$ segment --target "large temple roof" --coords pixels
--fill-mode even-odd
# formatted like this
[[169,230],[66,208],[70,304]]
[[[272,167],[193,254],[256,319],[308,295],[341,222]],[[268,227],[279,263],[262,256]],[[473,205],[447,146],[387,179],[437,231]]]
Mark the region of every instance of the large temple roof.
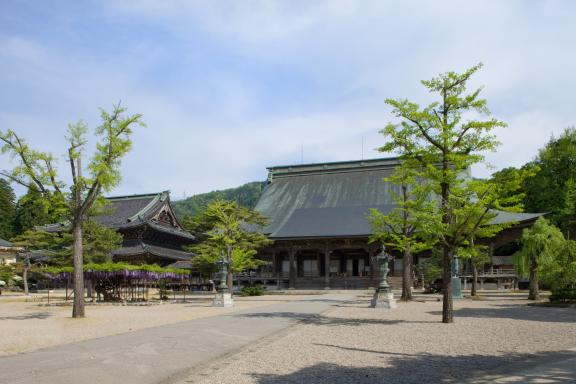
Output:
[[[385,158],[381,159],[273,167],[268,168],[270,182],[266,187],[255,209],[268,217],[270,224],[264,230],[272,239],[299,238],[347,237],[370,236],[371,230],[367,217],[371,207],[386,213],[394,208],[394,199],[391,191],[398,187],[382,180],[391,175],[399,162],[399,158]],[[493,223],[499,223],[532,220],[543,214],[530,214],[499,212]]]

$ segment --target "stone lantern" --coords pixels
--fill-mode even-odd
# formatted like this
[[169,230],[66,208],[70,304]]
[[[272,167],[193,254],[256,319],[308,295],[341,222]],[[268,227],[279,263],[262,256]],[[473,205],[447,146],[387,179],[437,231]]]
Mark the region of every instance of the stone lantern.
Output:
[[461,280],[459,276],[460,272],[460,265],[458,256],[454,256],[452,260],[451,271],[452,297],[454,299],[463,299],[461,284]]
[[378,268],[379,285],[374,294],[371,304],[371,308],[380,308],[391,309],[397,307],[396,301],[387,280],[387,276],[389,272],[388,264],[391,259],[391,256],[382,251],[375,258]]
[[219,268],[220,283],[217,288],[217,292],[214,298],[212,306],[219,307],[233,307],[233,301],[232,296],[226,283],[228,273],[229,263],[225,256],[222,254],[221,258],[218,260],[217,264]]

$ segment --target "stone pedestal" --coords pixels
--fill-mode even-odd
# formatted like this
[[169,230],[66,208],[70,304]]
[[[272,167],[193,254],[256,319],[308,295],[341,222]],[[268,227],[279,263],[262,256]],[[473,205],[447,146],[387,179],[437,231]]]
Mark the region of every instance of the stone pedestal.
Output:
[[452,277],[451,281],[452,285],[452,298],[457,300],[459,299],[463,299],[462,291],[461,286],[461,281],[459,277]]
[[371,302],[371,307],[374,308],[392,309],[397,307],[396,301],[392,292],[388,292],[376,291]]
[[229,307],[233,307],[233,301],[232,297],[230,293],[222,293],[220,292],[215,295],[212,306],[217,307],[224,307],[228,308]]

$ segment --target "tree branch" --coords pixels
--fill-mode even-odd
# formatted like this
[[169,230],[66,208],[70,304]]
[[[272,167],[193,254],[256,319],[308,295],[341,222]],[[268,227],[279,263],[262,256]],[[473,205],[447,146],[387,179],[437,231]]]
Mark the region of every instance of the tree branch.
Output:
[[417,120],[407,117],[405,118],[407,119],[416,125],[420,131],[428,141],[439,149],[442,150],[444,149],[437,141],[433,139]]
[[17,178],[8,173],[1,171],[0,170],[0,175],[4,176],[4,177],[8,178],[12,181],[29,189],[31,189],[35,186],[32,184],[28,184],[20,179]]

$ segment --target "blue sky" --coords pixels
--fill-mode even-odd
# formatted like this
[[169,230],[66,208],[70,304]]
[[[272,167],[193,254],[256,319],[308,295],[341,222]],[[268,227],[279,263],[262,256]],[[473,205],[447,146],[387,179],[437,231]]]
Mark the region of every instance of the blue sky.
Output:
[[[266,166],[302,162],[319,162],[359,159],[363,154],[364,158],[387,156],[373,150],[384,143],[378,132],[392,117],[383,99],[407,97],[423,104],[432,100],[418,81],[449,70],[461,71],[481,61],[486,65],[470,85],[485,87],[483,92],[494,115],[510,125],[497,134],[502,144],[497,153],[487,155],[494,168],[521,165],[532,159],[550,137],[575,124],[574,112],[576,81],[576,27],[573,22],[576,1],[344,1],[262,1],[182,1],[176,0],[154,1],[1,1],[0,6],[0,130],[14,129],[35,147],[61,156],[66,150],[64,136],[68,123],[83,119],[92,127],[98,126],[98,107],[108,108],[120,99],[130,112],[142,112],[148,127],[134,132],[134,148],[122,163],[123,181],[111,194],[143,193],[170,189],[174,198],[266,179]],[[0,157],[0,168],[10,168],[8,157]],[[484,167],[473,170],[478,177],[490,174]],[[60,171],[64,176],[69,171],[61,161]]]

